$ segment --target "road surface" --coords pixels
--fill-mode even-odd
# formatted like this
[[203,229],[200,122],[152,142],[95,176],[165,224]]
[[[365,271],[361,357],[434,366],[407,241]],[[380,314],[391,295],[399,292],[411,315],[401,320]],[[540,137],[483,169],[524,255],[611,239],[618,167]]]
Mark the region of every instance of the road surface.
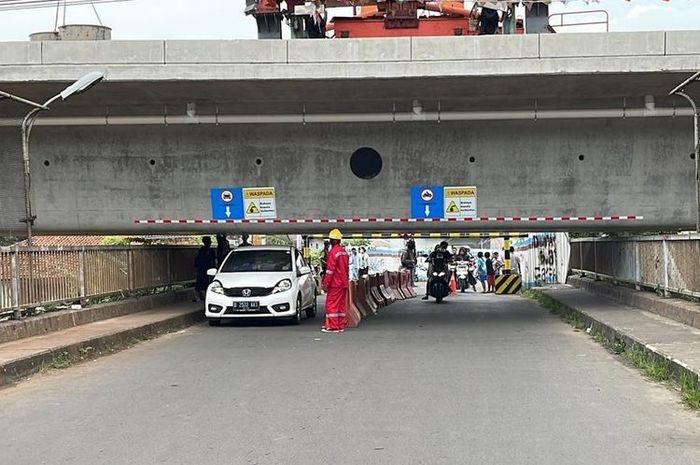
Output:
[[197,326],[101,359],[43,375],[0,392],[0,429],[5,439],[0,446],[1,464],[223,464],[382,464],[413,465],[460,464],[539,465],[584,464],[697,464],[700,456],[700,415],[682,407],[677,393],[644,379],[639,372],[626,366],[584,334],[576,331],[532,302],[519,297],[466,294],[439,305],[414,300],[397,304],[345,334],[319,333],[320,320],[305,320],[301,326],[265,325],[241,327]]

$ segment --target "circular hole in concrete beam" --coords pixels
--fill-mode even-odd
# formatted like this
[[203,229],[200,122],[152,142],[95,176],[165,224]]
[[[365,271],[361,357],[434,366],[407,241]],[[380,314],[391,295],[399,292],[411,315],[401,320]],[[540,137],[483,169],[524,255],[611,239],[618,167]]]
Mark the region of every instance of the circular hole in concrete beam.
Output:
[[580,154],[578,157],[579,160],[582,161],[586,158],[585,157],[583,154]]
[[350,166],[353,173],[356,176],[362,179],[371,179],[377,176],[381,171],[383,164],[381,156],[376,150],[368,147],[362,147],[353,152],[350,158]]
[[45,160],[43,163],[46,167],[50,166],[50,162],[49,160]]
[[690,153],[690,159],[695,160],[696,155],[694,154],[696,153]]
[[469,161],[470,163],[474,163],[476,160],[474,156],[470,156],[472,157],[469,157]]
[[156,163],[154,159],[150,159],[149,162],[150,165],[153,166],[156,164]]
[[262,166],[263,164],[263,159],[259,157],[257,157],[254,162],[256,166]]

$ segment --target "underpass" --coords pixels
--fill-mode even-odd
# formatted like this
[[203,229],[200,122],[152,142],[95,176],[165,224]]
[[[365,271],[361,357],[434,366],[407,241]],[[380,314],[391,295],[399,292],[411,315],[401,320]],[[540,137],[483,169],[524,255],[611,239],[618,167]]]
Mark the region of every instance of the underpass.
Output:
[[[626,366],[584,334],[573,330],[532,301],[515,296],[466,295],[447,299],[442,305],[414,300],[397,303],[356,330],[339,335],[323,335],[314,320],[304,320],[300,326],[258,325],[210,327],[196,326],[106,358],[39,376],[3,391],[0,429],[13,432],[1,455],[10,463],[39,463],[51,456],[51,463],[142,463],[145,456],[149,462],[190,463],[327,463],[450,464],[460,462],[514,464],[604,463],[693,464],[699,451],[696,439],[700,433],[696,415],[679,406],[677,395],[665,387],[643,381],[637,371]],[[330,427],[336,440],[329,442],[327,436]]]

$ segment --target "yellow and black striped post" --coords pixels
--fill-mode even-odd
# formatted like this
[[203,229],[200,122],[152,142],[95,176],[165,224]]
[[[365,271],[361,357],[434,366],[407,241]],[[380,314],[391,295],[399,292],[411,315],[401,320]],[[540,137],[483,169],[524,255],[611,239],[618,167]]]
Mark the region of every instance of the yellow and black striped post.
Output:
[[511,268],[510,245],[510,237],[505,235],[504,240],[504,264],[503,275],[507,275],[511,273]]
[[495,294],[515,294],[521,291],[522,285],[522,280],[520,275],[516,274],[503,274],[495,277]]

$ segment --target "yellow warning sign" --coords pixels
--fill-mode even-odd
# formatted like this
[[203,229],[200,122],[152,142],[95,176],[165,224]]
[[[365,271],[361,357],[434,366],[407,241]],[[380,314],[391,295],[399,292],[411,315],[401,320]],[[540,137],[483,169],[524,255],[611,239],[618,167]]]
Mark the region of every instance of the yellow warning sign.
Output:
[[446,210],[446,213],[450,213],[455,214],[459,213],[459,208],[456,204],[454,200],[450,202]]
[[473,218],[477,216],[477,188],[474,186],[452,186],[448,187],[444,187],[444,218]]
[[275,188],[245,188],[243,193],[245,199],[270,198],[275,198]]
[[476,197],[476,187],[444,187],[444,193],[445,197]]
[[275,187],[257,187],[255,188],[243,188],[243,196],[245,204],[245,219],[270,219],[277,218],[276,204]]
[[251,202],[246,210],[246,213],[250,215],[253,215],[260,214],[260,210],[254,202]]

